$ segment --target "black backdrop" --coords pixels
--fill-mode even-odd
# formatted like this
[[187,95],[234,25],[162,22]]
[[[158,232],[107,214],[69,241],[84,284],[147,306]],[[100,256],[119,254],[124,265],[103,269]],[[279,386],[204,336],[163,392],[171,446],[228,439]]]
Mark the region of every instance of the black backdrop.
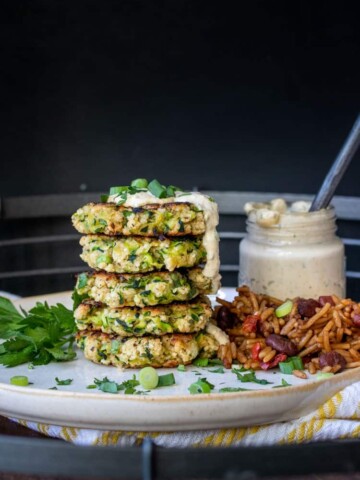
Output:
[[[104,190],[111,184],[124,184],[136,176],[156,177],[164,182],[209,189],[230,190],[315,192],[355,118],[360,106],[360,46],[357,2],[306,1],[300,2],[267,1],[233,2],[219,1],[89,0],[85,1],[43,0],[24,1],[6,0],[1,3],[1,76],[2,88],[0,157],[2,166],[1,191],[3,195]],[[357,155],[339,190],[339,194],[358,195],[359,159]]]

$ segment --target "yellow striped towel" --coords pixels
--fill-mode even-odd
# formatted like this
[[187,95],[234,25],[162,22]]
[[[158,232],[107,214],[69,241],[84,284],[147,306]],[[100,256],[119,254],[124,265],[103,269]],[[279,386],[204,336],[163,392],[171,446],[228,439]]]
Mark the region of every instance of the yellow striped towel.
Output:
[[269,425],[183,432],[149,432],[111,431],[105,431],[48,425],[17,419],[11,419],[29,428],[49,436],[59,438],[81,445],[110,445],[127,446],[140,445],[145,437],[150,436],[157,445],[166,447],[237,446],[254,446],[280,444],[301,443],[310,441],[351,438],[360,438],[360,381],[339,392],[318,409],[304,417],[295,420]]

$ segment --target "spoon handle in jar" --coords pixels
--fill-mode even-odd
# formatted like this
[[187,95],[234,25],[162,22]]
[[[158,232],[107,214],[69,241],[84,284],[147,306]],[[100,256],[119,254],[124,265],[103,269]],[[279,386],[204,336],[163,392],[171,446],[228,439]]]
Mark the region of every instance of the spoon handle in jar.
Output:
[[325,208],[329,205],[337,187],[341,180],[346,170],[357,150],[360,144],[360,114],[356,120],[351,131],[338,155],[323,182],[320,189],[312,203],[309,211],[316,211]]

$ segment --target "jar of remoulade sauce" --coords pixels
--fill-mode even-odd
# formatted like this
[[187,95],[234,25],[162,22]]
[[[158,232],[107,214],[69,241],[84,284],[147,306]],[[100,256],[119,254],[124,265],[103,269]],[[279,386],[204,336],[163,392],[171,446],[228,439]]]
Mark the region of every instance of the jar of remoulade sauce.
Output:
[[314,212],[309,212],[310,203],[306,202],[297,202],[288,207],[282,199],[277,199],[268,204],[248,204],[245,209],[248,214],[247,227],[247,234],[240,245],[240,267],[239,280],[240,285],[245,284],[257,293],[264,293],[282,299],[299,297],[308,298],[316,298],[322,295],[330,295],[334,294],[340,297],[345,297],[345,266],[344,247],[342,242],[336,235],[336,217],[333,207]]

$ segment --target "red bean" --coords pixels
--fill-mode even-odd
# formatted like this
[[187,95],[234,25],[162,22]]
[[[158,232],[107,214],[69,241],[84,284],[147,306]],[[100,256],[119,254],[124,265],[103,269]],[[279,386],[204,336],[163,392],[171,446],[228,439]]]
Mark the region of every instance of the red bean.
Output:
[[360,327],[360,314],[357,314],[357,313],[353,315],[352,319],[353,323],[356,327]]
[[297,300],[298,306],[298,312],[301,316],[302,317],[307,317],[309,318],[316,314],[316,308],[322,307],[321,306],[321,304],[317,301],[313,299],[307,299],[299,298],[298,302]]
[[284,353],[289,356],[293,356],[297,354],[298,352],[297,346],[296,346],[294,342],[280,335],[275,334],[271,334],[266,338],[265,342],[266,344],[278,352],[283,353]]
[[236,316],[225,306],[223,306],[218,310],[216,318],[218,326],[223,330],[225,330],[233,327],[236,319]]
[[326,303],[330,303],[330,305],[334,306],[335,304],[334,300],[333,300],[332,296],[320,296],[319,298],[319,302],[323,307]]
[[321,368],[328,366],[332,367],[337,365],[341,365],[341,370],[345,368],[346,364],[346,360],[342,355],[337,352],[333,351],[329,352],[321,353],[319,357],[319,364]]

